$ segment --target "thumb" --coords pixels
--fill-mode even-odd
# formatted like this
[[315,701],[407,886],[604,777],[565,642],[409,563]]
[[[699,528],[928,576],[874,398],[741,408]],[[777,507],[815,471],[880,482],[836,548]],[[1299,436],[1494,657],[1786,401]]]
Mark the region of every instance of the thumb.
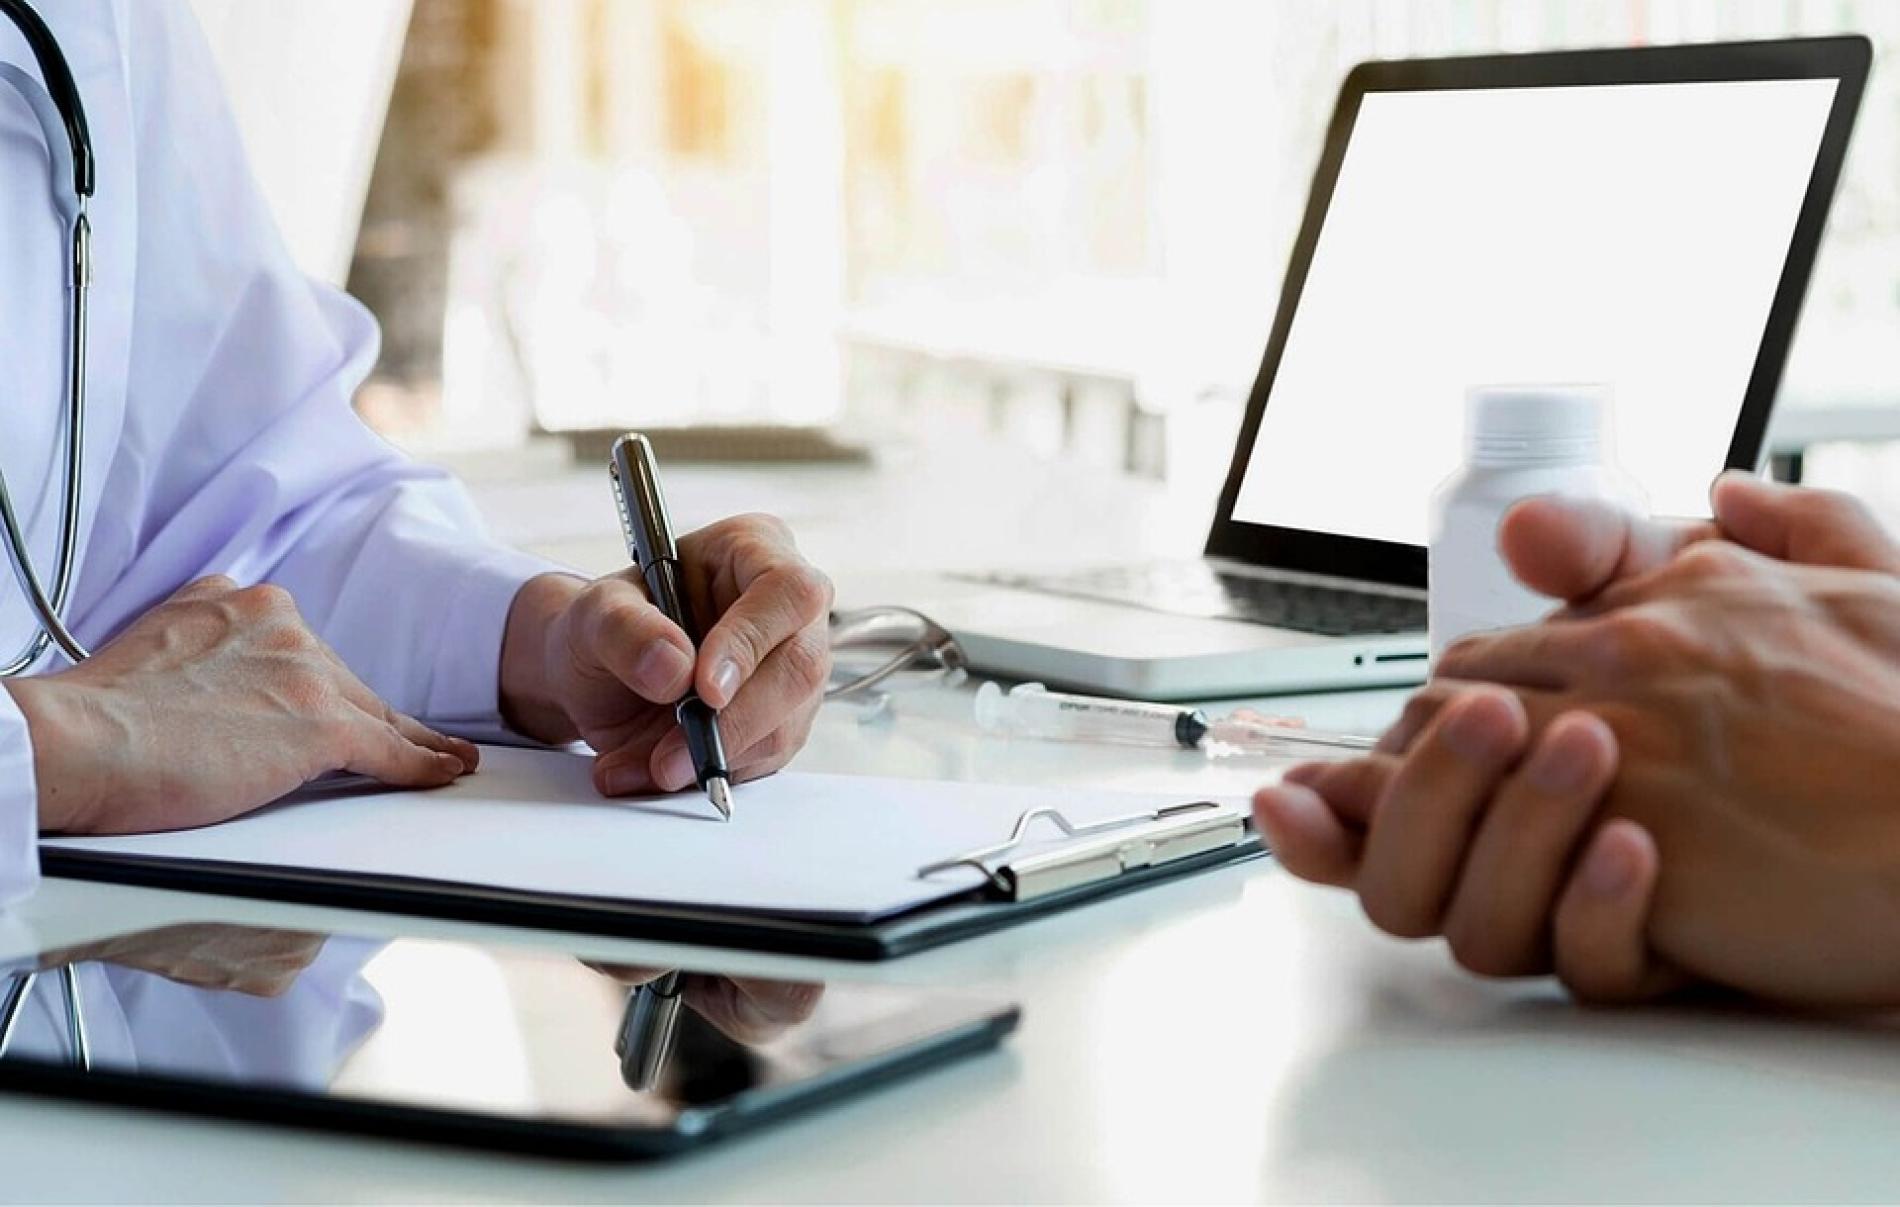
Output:
[[1689,544],[1718,535],[1712,524],[1644,518],[1601,499],[1546,495],[1521,501],[1505,513],[1498,532],[1499,550],[1517,578],[1531,590],[1571,604],[1586,601],[1616,581],[1657,568]]
[[1900,548],[1863,503],[1847,494],[1788,485],[1767,480],[1739,471],[1727,472],[1716,480],[1711,495],[1717,521],[1727,537],[1765,556],[1805,564],[1900,572]]

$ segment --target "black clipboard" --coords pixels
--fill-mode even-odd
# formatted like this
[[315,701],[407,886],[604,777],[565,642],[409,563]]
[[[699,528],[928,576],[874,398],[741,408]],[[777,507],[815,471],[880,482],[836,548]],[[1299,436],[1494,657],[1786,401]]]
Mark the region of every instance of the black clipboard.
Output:
[[[923,874],[961,864],[980,870],[986,882],[967,892],[863,924],[784,914],[530,892],[463,883],[205,860],[178,860],[42,846],[42,871],[56,877],[640,939],[860,961],[890,960],[1266,854],[1243,816],[1209,802],[1195,802],[1081,827],[1072,826],[1054,810],[1038,809],[1022,814],[1010,839],[991,848],[958,855],[919,871]],[[1012,859],[1010,853],[1025,844],[1028,827],[1046,818],[1071,841]]]

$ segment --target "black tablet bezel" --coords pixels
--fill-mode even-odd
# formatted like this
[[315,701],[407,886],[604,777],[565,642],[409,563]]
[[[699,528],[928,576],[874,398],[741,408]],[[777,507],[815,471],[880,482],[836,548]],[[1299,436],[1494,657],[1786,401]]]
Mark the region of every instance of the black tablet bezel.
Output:
[[786,1092],[731,1103],[703,1116],[687,1116],[669,1126],[623,1126],[551,1116],[524,1118],[374,1099],[334,1097],[274,1087],[244,1086],[161,1073],[87,1072],[63,1065],[23,1060],[0,1061],[0,1091],[279,1126],[312,1128],[378,1138],[445,1144],[550,1157],[612,1161],[646,1161],[678,1155],[809,1110],[863,1094],[956,1061],[995,1049],[1020,1025],[1021,1007],[1008,1004],[879,1058],[798,1083]]
[[1865,37],[1852,35],[1770,41],[1370,62],[1353,68],[1342,87],[1285,277],[1268,343],[1250,397],[1205,554],[1279,568],[1420,588],[1426,584],[1426,552],[1422,546],[1238,521],[1232,516],[1362,98],[1369,92],[1829,78],[1839,82],[1725,462],[1726,466],[1753,469],[1758,465],[1772,408],[1865,85],[1872,49]]
[[[907,1011],[895,1017],[914,1032],[894,1045],[844,1058],[832,1050],[829,1063],[798,1070],[795,1079],[748,1087],[714,1101],[688,1106],[666,1122],[591,1117],[555,1109],[530,1114],[497,1112],[486,1107],[353,1092],[333,1094],[294,1084],[294,1079],[248,1082],[214,1075],[194,1076],[166,1068],[79,1068],[68,1060],[8,1054],[0,1062],[0,1093],[13,1092],[250,1122],[316,1128],[383,1138],[453,1144],[557,1157],[644,1161],[678,1154],[998,1048],[1021,1024],[1021,1005],[999,997],[859,982],[850,988],[901,996]],[[556,945],[505,948],[510,956],[587,963],[582,957]],[[442,940],[395,936],[374,939],[333,931],[324,941],[374,942],[379,949],[401,941],[438,943]],[[42,951],[24,966],[56,966],[74,958],[71,951]],[[505,950],[484,937],[476,936],[452,941],[477,952]],[[163,927],[105,936],[105,944],[164,932]],[[267,932],[265,928],[236,923],[199,922],[192,925]],[[691,965],[680,971],[700,975]]]

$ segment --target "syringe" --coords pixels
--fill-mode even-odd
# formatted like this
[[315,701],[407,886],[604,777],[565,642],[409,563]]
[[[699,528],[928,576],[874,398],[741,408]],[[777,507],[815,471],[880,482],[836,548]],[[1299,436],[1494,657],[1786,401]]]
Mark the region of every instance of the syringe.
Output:
[[1200,749],[1210,740],[1253,753],[1322,758],[1320,751],[1358,751],[1371,749],[1375,740],[1361,736],[1326,732],[1233,716],[1210,720],[1203,711],[1172,705],[1084,696],[1050,691],[1038,683],[1021,684],[1006,693],[995,682],[981,684],[974,700],[977,725],[985,731],[1058,739]]

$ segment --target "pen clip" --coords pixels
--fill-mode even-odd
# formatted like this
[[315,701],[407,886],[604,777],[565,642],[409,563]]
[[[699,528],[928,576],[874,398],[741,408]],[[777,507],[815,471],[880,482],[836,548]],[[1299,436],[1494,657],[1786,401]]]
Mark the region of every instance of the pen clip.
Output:
[[630,551],[635,549],[637,545],[623,476],[617,458],[609,461],[609,478],[624,541]]
[[649,441],[639,433],[629,432],[620,436],[613,445],[609,466],[625,536],[635,560],[643,575],[656,563],[677,560],[677,550],[655,458]]

